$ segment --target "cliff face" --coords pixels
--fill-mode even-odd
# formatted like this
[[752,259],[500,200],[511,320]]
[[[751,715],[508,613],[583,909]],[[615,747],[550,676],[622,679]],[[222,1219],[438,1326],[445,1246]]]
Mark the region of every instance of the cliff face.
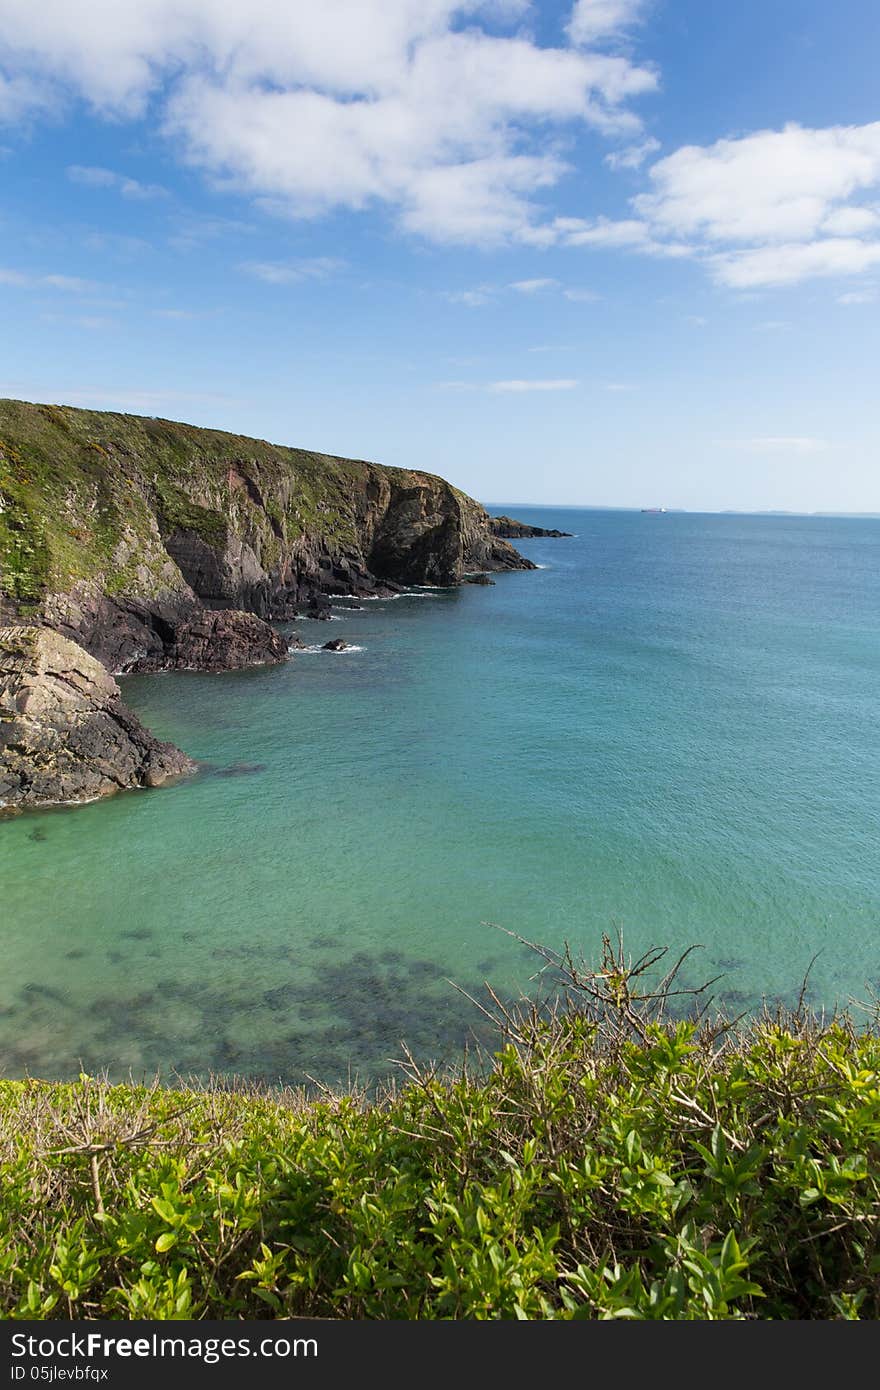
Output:
[[[280,640],[262,620],[287,618],[326,607],[330,594],[385,594],[401,584],[457,584],[471,571],[534,567],[493,531],[490,518],[479,504],[436,476],[268,444],[264,441],[150,418],[0,400],[0,618],[43,620],[95,653],[112,670],[145,670],[178,665],[214,667],[281,659]],[[205,633],[204,609],[229,610],[217,629]],[[185,632],[194,621],[202,627],[199,643],[188,642]]]
[[36,806],[75,800],[90,800],[127,788],[155,786],[194,769],[194,764],[178,749],[155,738],[122,702],[119,687],[102,665],[77,645],[49,629],[19,625],[0,629],[0,808]]

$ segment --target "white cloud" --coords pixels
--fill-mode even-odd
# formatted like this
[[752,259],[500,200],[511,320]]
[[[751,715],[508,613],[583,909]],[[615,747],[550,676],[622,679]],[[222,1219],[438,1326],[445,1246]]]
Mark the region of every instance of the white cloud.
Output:
[[571,379],[527,380],[517,379],[491,382],[488,389],[496,393],[520,393],[558,391],[575,389],[579,384],[577,380]]
[[603,162],[614,171],[639,169],[647,158],[658,151],[661,147],[660,142],[651,136],[644,141],[626,147],[619,151],[608,153]]
[[557,288],[559,283],[556,279],[550,278],[534,278],[510,283],[509,288],[522,294],[531,295],[545,289]]
[[843,305],[862,305],[876,302],[878,298],[877,290],[873,288],[869,288],[864,290],[848,292],[839,296],[837,302]]
[[[41,81],[26,74],[9,77],[0,72],[0,125],[18,123],[40,111],[52,110],[55,105],[55,99],[51,90]],[[2,41],[0,41],[0,52],[2,52]],[[10,152],[4,146],[4,153]]]
[[[519,0],[321,0],[322,4],[280,4],[274,0],[125,0],[41,0],[0,0],[0,54],[18,95],[0,95],[0,107],[76,93],[104,115],[123,120],[157,110],[166,133],[189,161],[224,187],[235,187],[290,217],[309,217],[337,208],[389,207],[406,229],[434,240],[488,243],[511,239],[539,245],[544,237],[536,194],[556,183],[567,166],[554,148],[554,130],[587,125],[607,135],[637,138],[641,127],[631,102],[657,86],[656,73],[622,56],[594,51],[590,36],[605,37],[638,14],[633,0],[597,0],[576,6],[571,31],[577,47],[543,47],[524,32],[498,33],[498,24],[515,23],[527,10]],[[139,197],[137,180],[112,185]]]
[[809,278],[858,274],[880,264],[880,241],[866,242],[854,239],[830,238],[810,242],[773,245],[751,250],[730,252],[711,256],[707,261],[720,284],[736,289],[791,286]]
[[60,274],[48,274],[36,275],[9,269],[0,268],[0,285],[29,289],[52,289],[77,294],[92,292],[98,288],[94,282],[77,277]]
[[469,308],[477,308],[482,307],[490,303],[494,295],[494,289],[490,286],[482,286],[471,289],[442,292],[442,297],[452,304],[461,304]]
[[83,244],[88,250],[111,255],[121,260],[132,260],[153,249],[149,242],[139,237],[107,232],[90,232],[83,239]]
[[736,440],[718,441],[727,447],[738,448],[752,453],[763,454],[781,454],[808,455],[827,451],[832,446],[823,439],[806,436],[765,436]]
[[584,303],[591,303],[598,302],[601,297],[592,290],[579,288],[566,288],[563,292],[564,297],[570,301]]
[[342,260],[326,257],[319,257],[287,262],[245,262],[239,268],[246,273],[269,284],[275,285],[296,284],[304,281],[325,279],[343,269],[345,264]]
[[619,36],[624,30],[636,23],[642,18],[646,8],[646,0],[577,0],[567,30],[573,43],[586,46]]
[[[617,219],[556,217],[547,229],[555,244],[622,250],[659,257],[692,257],[700,261],[719,284],[738,290],[790,286],[811,278],[860,274],[880,263],[880,205],[859,200],[880,190],[880,122],[811,130],[792,123],[778,131],[764,130],[736,139],[722,139],[709,146],[686,146],[653,164],[647,173],[651,189],[631,199],[633,216]],[[619,167],[622,156],[613,154],[605,160]]]
[[691,256],[694,249],[686,243],[675,241],[663,241],[654,236],[649,224],[637,218],[613,220],[602,216],[591,222],[583,219],[562,217],[554,220],[552,228],[555,238],[560,244],[572,246],[584,246],[599,249],[625,249],[648,255],[673,258]]
[[830,214],[823,221],[821,230],[826,234],[844,236],[858,236],[862,234],[875,232],[880,226],[880,216],[875,208],[861,206],[841,207]]
[[766,241],[786,244],[814,236],[839,203],[880,182],[880,121],[866,126],[808,129],[792,124],[779,131],[762,131],[738,140],[723,139],[708,147],[687,146],[654,164],[649,173],[654,190],[633,200],[637,210],[656,230],[679,236],[699,236],[719,243]]
[[175,251],[190,252],[199,248],[206,243],[222,238],[253,234],[256,229],[253,225],[233,219],[202,217],[188,214],[176,219],[176,231],[168,238],[168,243]]
[[69,181],[88,187],[114,189],[127,199],[138,200],[148,200],[169,197],[168,190],[160,185],[142,183],[137,180],[105,168],[90,166],[70,165],[66,171]]

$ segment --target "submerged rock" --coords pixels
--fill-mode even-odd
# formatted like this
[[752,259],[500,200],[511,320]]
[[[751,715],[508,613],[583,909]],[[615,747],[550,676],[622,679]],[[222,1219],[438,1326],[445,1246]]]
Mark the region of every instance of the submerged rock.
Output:
[[463,583],[485,586],[494,585],[495,581],[490,578],[486,573],[477,573],[475,574],[466,574],[463,578]]
[[123,703],[118,685],[105,668],[78,645],[47,628],[17,626],[0,629],[0,807],[11,808],[94,799],[126,788],[153,787],[194,770],[194,763],[174,745],[157,740]]

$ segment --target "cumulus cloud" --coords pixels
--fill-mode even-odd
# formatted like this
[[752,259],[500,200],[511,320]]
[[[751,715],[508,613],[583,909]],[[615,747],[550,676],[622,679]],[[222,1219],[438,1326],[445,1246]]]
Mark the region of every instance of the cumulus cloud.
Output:
[[69,181],[88,187],[114,189],[126,198],[136,200],[146,200],[168,197],[168,190],[160,185],[142,183],[137,180],[105,168],[92,166],[70,165],[66,171]]
[[750,250],[725,253],[709,257],[708,262],[718,282],[735,289],[746,290],[764,287],[782,287],[796,284],[809,278],[854,275],[880,264],[880,240],[868,242],[850,238],[828,238],[810,242],[773,245]]
[[390,207],[406,229],[433,240],[484,244],[511,239],[541,245],[541,214],[536,195],[556,182],[568,166],[553,146],[553,127],[588,126],[609,136],[637,139],[641,127],[631,102],[656,88],[656,73],[618,54],[596,51],[593,45],[639,15],[636,0],[579,0],[572,15],[569,45],[549,48],[515,27],[528,8],[519,0],[323,0],[320,5],[280,4],[272,0],[125,0],[41,0],[0,0],[0,63],[15,81],[58,93],[76,92],[107,117],[134,118],[154,109],[182,156],[220,185],[248,192],[276,212],[307,218],[338,208]]
[[[556,217],[545,230],[555,244],[619,250],[660,257],[698,258],[718,283],[739,290],[790,286],[815,277],[856,276],[880,263],[880,206],[869,199],[880,191],[880,121],[864,125],[808,129],[792,123],[778,131],[764,130],[736,139],[722,139],[709,146],[686,146],[653,164],[647,173],[650,188],[631,199],[632,216],[617,219]],[[620,168],[626,152],[605,159]]]
[[817,235],[827,218],[851,196],[880,182],[880,121],[865,126],[810,129],[791,124],[781,131],[762,131],[737,140],[723,139],[708,147],[687,146],[653,165],[649,174],[654,190],[635,199],[635,208],[652,226],[678,236],[700,235],[711,241],[752,243],[756,240],[789,243]]
[[789,123],[782,131],[765,130],[737,139],[723,139],[707,147],[687,146],[654,164],[649,171],[651,190],[633,199],[633,208],[644,227],[644,236],[661,242],[670,237],[690,245],[721,284],[738,289],[793,285],[808,278],[859,274],[880,261],[880,217],[875,206],[857,200],[880,185],[880,121],[865,125],[811,129]]

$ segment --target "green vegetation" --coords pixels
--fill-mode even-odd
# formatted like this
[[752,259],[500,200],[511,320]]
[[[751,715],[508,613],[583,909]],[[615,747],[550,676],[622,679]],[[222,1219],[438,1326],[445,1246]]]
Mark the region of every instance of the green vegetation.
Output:
[[445,1077],[407,1062],[401,1086],[376,1097],[112,1086],[88,1077],[68,1086],[21,1080],[0,1085],[3,1190],[0,1299],[8,1317],[208,1317],[485,1318],[875,1318],[880,1310],[880,1037],[845,1016],[823,1023],[804,1010],[758,1018],[743,1030],[718,1019],[672,1020],[670,980],[654,989],[645,985],[659,952],[631,966],[606,943],[605,959],[595,972],[554,957],[568,988],[567,1004],[514,1015],[498,1006],[499,1048],[489,1064]]
[[157,483],[158,514],[163,534],[168,535],[178,530],[193,532],[213,548],[221,550],[225,547],[228,533],[228,519],[216,511],[196,504],[179,488],[167,482]]
[[0,594],[19,604],[38,602],[47,592],[65,592],[80,580],[92,581],[108,592],[127,592],[144,597],[158,595],[175,580],[163,542],[174,530],[192,531],[214,548],[222,551],[229,531],[245,540],[268,570],[277,565],[301,537],[318,549],[341,553],[357,548],[362,510],[369,490],[377,492],[390,481],[423,486],[428,476],[271,444],[261,440],[151,418],[0,399]]

